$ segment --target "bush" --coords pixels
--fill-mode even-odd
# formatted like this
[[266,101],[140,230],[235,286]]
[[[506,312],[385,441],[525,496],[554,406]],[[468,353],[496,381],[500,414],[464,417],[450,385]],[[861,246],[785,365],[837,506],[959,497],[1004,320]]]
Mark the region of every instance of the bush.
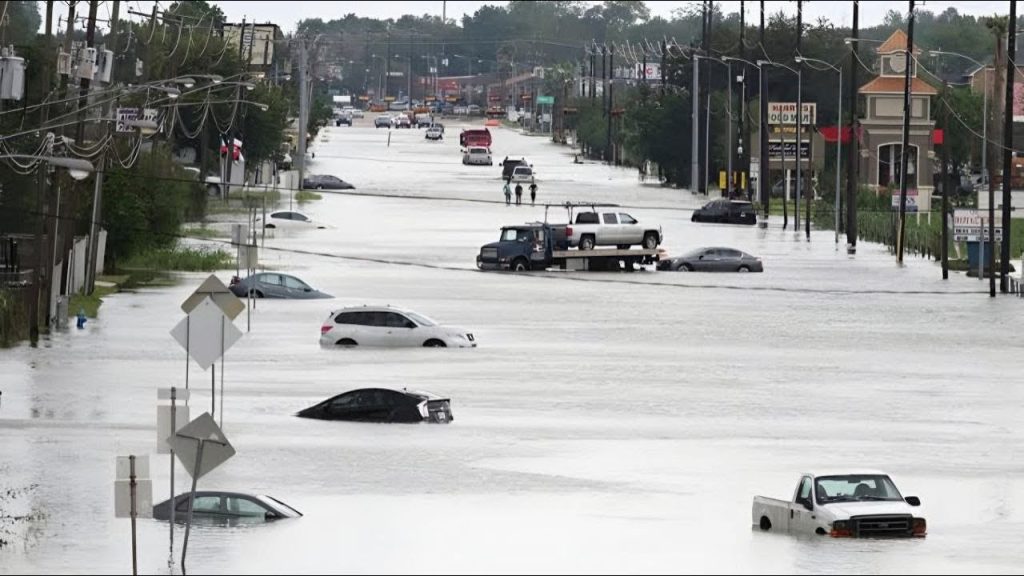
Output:
[[0,288],[0,347],[7,347],[28,337],[28,329],[29,325],[28,316],[23,299],[19,294],[10,290]]
[[214,271],[230,267],[233,261],[231,255],[222,250],[216,249],[174,246],[170,248],[158,248],[136,253],[122,264],[124,269],[152,269],[170,271]]

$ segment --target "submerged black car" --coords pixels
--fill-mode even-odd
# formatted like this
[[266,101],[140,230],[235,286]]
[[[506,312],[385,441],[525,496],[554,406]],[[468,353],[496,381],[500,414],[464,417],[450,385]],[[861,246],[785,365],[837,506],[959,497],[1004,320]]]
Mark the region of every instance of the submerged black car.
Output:
[[426,392],[402,391],[377,388],[351,390],[296,413],[300,417],[328,420],[338,420],[391,423],[412,423],[425,421],[436,423],[448,423],[453,420],[449,400]]
[[694,212],[691,218],[692,222],[709,222],[756,225],[756,212],[751,202],[722,199],[718,199],[709,203]]
[[[251,521],[260,522],[289,518],[302,517],[301,513],[280,501],[268,496],[218,491],[197,491],[193,511],[194,520],[216,523],[225,522]],[[175,497],[175,523],[182,523],[186,522],[191,493],[184,493]],[[159,520],[170,520],[170,499],[153,506],[153,518]]]

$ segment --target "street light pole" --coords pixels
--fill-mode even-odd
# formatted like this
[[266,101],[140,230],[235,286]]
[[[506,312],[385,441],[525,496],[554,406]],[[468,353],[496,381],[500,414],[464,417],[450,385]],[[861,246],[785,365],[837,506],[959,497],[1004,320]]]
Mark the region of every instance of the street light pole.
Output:
[[699,192],[699,86],[700,55],[694,53],[693,58],[693,84],[691,93],[692,107],[691,155],[691,193],[695,194]]

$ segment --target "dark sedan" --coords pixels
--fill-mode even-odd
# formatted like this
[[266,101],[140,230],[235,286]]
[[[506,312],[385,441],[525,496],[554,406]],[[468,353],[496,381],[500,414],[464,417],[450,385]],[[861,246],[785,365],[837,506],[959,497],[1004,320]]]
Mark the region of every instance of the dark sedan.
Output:
[[761,259],[737,250],[726,248],[714,247],[710,248],[699,248],[681,256],[659,261],[658,270],[671,271],[727,272],[763,272],[763,267]]
[[[197,491],[193,511],[193,519],[205,523],[215,523],[260,522],[301,517],[301,513],[280,501],[268,496],[216,491]],[[189,502],[191,498],[191,492],[175,496],[175,523],[184,523],[187,519]],[[170,499],[153,506],[153,518],[157,520],[170,520]]]
[[255,298],[315,299],[333,298],[334,297],[314,289],[300,279],[290,275],[270,272],[256,273],[244,279],[234,277],[229,288],[235,295],[241,298],[246,298],[251,289]]
[[325,189],[332,190],[341,190],[354,189],[354,186],[335,176],[329,175],[313,175],[303,180],[303,189],[314,189],[321,190]]
[[692,222],[710,222],[756,225],[756,212],[751,202],[722,199],[718,199],[709,203],[694,212],[691,218]]
[[298,417],[332,420],[391,423],[413,423],[417,422],[448,423],[453,420],[449,400],[426,392],[400,391],[388,389],[372,388],[350,391],[331,398],[297,413]]

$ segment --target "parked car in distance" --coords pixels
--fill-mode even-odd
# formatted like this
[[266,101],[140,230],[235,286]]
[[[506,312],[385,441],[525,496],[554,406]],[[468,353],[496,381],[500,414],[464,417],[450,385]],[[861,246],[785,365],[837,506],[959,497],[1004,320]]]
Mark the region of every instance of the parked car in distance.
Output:
[[463,156],[462,163],[465,165],[493,165],[492,157],[489,149],[485,147],[480,147],[472,146],[467,148]]
[[432,140],[443,140],[443,131],[439,128],[435,127],[431,127],[427,129],[425,135],[425,139]]
[[240,279],[236,276],[232,278],[229,288],[237,297],[244,298],[251,292],[253,297],[260,298],[313,299],[333,298],[332,296],[316,290],[295,276],[273,272],[263,272],[254,274],[244,279]]
[[390,116],[385,114],[377,116],[374,120],[374,124],[375,128],[390,128],[394,125]]
[[[317,224],[308,216],[299,212],[293,211],[277,211],[268,215],[265,227],[269,229],[280,228],[311,227],[315,227],[321,229],[325,228],[325,226]],[[262,223],[262,217],[256,219],[257,224]]]
[[667,271],[729,272],[763,272],[763,265],[761,259],[738,250],[728,248],[712,247],[695,249],[681,256],[659,261],[657,269]]
[[342,125],[352,126],[353,119],[352,115],[347,113],[343,113],[335,118],[335,123],[336,127],[340,127]]
[[364,114],[362,109],[352,106],[346,106],[342,108],[343,112],[348,114],[353,118],[363,118]]
[[566,230],[570,246],[577,247],[581,250],[591,250],[598,246],[616,246],[622,248],[628,248],[633,245],[640,245],[645,249],[654,251],[663,240],[661,228],[641,223],[626,213],[619,212],[614,208],[606,208],[602,212],[592,211],[577,212],[575,220]]
[[343,190],[354,189],[353,185],[333,175],[311,175],[303,180],[303,189],[334,190]]
[[927,533],[927,521],[914,510],[921,505],[920,499],[912,496],[903,497],[889,476],[879,471],[866,471],[853,473],[802,474],[790,501],[754,496],[752,514],[753,525],[764,531],[776,530],[787,531],[800,535],[828,535],[834,537],[868,538],[875,537],[924,537]]
[[708,203],[701,208],[694,211],[690,221],[697,222],[709,222],[756,225],[756,212],[751,202],[737,200],[719,199]]
[[529,183],[533,182],[535,178],[535,174],[531,166],[519,165],[514,168],[512,173],[511,180],[514,183]]
[[449,399],[425,392],[376,388],[349,391],[338,395],[297,413],[299,417],[327,420],[337,420],[390,423],[414,423],[418,422],[449,423],[453,420]]
[[427,113],[421,113],[416,115],[415,121],[417,129],[418,128],[430,127],[433,123],[433,118],[431,114]]
[[412,123],[408,115],[402,113],[395,116],[394,121],[394,126],[397,128],[412,128]]
[[[221,491],[197,491],[193,507],[193,519],[215,523],[231,523],[241,521],[255,521],[260,522],[301,517],[301,513],[273,497]],[[191,493],[185,493],[175,497],[175,521],[184,523],[187,518]],[[153,507],[153,518],[157,520],[169,520],[171,500],[166,500]]]
[[478,115],[482,114],[482,108],[478,105],[472,104],[467,107],[467,114],[472,115]]
[[332,311],[321,327],[321,345],[333,346],[432,347],[477,347],[474,335],[460,328],[442,326],[433,320],[410,310],[387,306],[381,307],[361,306]]

